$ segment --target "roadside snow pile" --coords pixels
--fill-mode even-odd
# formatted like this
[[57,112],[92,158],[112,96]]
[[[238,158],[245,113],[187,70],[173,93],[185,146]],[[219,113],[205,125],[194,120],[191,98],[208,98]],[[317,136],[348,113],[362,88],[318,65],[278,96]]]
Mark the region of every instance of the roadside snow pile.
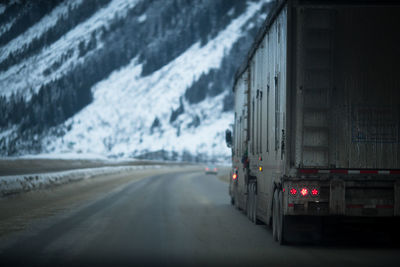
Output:
[[24,192],[44,188],[51,186],[65,184],[73,181],[77,181],[94,177],[99,175],[123,173],[134,170],[152,168],[160,168],[162,165],[139,165],[137,166],[127,166],[105,167],[81,169],[49,173],[27,174],[22,175],[2,176],[0,178],[0,196],[4,196],[12,194]]

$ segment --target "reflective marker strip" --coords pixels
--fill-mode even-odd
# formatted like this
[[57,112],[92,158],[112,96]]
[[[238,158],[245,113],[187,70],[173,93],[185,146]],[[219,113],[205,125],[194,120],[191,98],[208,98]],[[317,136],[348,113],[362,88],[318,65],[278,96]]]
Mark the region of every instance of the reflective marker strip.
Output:
[[317,174],[315,173],[322,174],[376,174],[387,175],[400,174],[400,170],[357,170],[337,169],[326,170],[312,169],[299,169],[299,172],[305,174]]

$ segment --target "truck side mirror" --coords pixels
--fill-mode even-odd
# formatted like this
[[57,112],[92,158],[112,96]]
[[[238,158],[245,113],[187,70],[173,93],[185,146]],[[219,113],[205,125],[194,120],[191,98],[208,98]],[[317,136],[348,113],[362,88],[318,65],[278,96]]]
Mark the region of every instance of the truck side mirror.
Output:
[[225,139],[227,147],[230,148],[232,147],[232,134],[231,130],[227,129],[225,133]]

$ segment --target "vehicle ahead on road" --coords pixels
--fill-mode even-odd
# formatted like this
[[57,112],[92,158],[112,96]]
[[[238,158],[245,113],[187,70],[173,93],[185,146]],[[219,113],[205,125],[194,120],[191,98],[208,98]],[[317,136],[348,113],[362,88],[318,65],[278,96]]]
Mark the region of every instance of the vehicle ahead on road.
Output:
[[348,3],[331,1],[300,1],[278,1],[263,25],[244,63],[237,72],[234,83],[234,115],[233,136],[227,131],[227,143],[232,149],[232,169],[229,193],[234,204],[245,211],[253,222],[260,220],[272,226],[274,239],[283,243],[300,234],[304,224],[310,224],[312,233],[318,233],[321,228],[320,221],[345,220],[353,219],[362,220],[373,219],[373,223],[386,219],[392,221],[400,218],[400,54],[397,28],[393,25],[400,25],[400,5],[389,1],[352,1]]
[[218,168],[214,165],[207,165],[205,168],[205,174],[212,174],[217,175],[218,173]]

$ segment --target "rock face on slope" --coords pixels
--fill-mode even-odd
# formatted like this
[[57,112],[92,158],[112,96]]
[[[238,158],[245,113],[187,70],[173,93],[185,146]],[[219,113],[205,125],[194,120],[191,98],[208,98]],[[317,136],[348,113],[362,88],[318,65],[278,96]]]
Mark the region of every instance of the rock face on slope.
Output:
[[41,0],[37,1],[11,1],[0,5],[0,92],[0,155],[16,155],[46,152],[51,153],[73,152],[78,153],[97,153],[112,156],[129,156],[165,159],[201,160],[212,158],[228,157],[229,152],[223,145],[223,129],[227,128],[233,117],[231,113],[232,101],[231,87],[234,72],[246,54],[258,27],[266,17],[270,4],[267,0],[254,1],[230,0],[208,0],[196,1],[174,0],[164,1],[136,0],[50,1]]

